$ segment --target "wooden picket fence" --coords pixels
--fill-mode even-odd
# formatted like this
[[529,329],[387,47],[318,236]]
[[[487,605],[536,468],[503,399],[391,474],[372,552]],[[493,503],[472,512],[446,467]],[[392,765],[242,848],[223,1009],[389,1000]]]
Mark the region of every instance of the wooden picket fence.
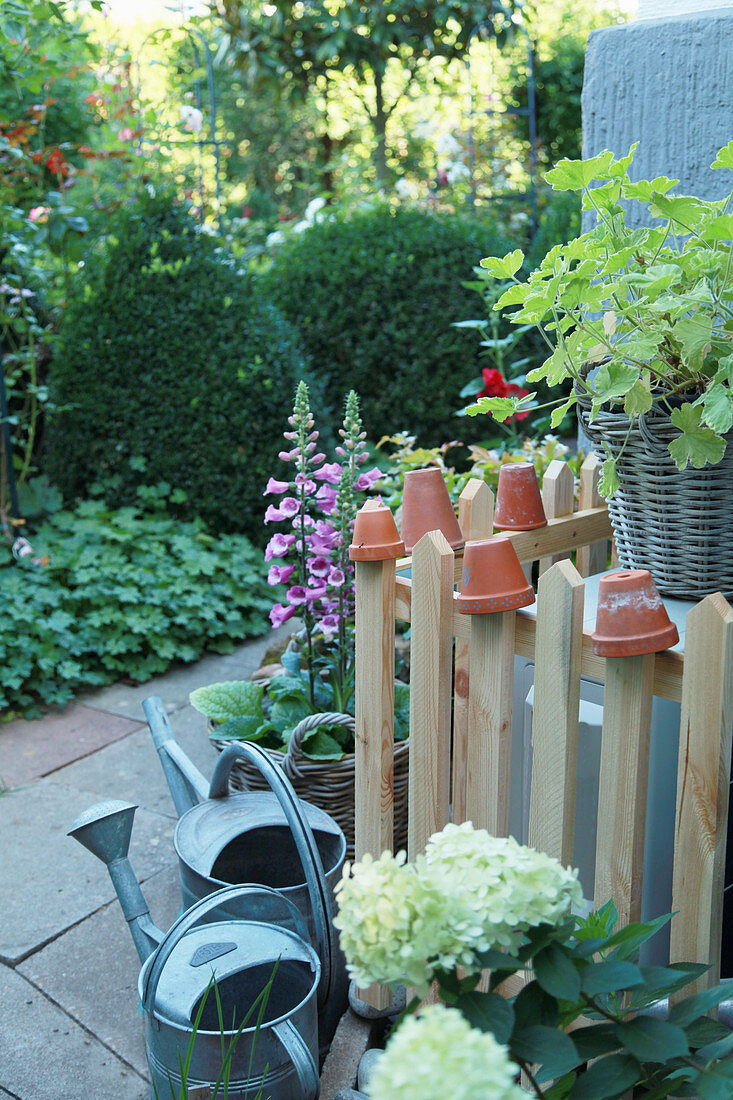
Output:
[[[673,877],[671,960],[712,963],[707,981],[718,980],[733,709],[733,612],[720,593],[705,598],[687,614],[684,655],[674,652],[619,658],[597,658],[583,627],[584,577],[605,569],[611,533],[607,510],[597,494],[598,464],[593,456],[582,467],[578,511],[573,511],[573,475],[565,463],[553,462],[545,475],[542,492],[549,524],[540,530],[494,535],[511,540],[523,565],[540,562],[536,617],[523,611],[468,616],[457,612],[455,586],[461,577],[462,553],[454,553],[440,531],[424,535],[408,560],[356,563],[356,856],[392,848],[393,824],[394,640],[396,619],[411,623],[411,686],[408,856],[413,859],[447,822],[468,820],[498,836],[508,834],[514,660],[516,653],[535,660],[532,776],[529,815],[529,843],[571,865],[573,854],[581,674],[605,683],[598,807],[594,900],[597,906],[613,897],[623,924],[640,918],[652,697],[656,695],[681,702]],[[459,520],[466,540],[493,536],[493,495],[483,482],[471,481],[460,497]],[[377,985],[363,994],[378,1008],[389,1003],[389,993]]]

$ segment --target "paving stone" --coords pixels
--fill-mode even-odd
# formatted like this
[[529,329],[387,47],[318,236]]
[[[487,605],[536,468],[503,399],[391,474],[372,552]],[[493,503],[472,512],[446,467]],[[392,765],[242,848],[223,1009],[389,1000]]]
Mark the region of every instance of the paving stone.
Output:
[[[21,963],[17,971],[31,981],[95,1036],[143,1075],[147,1076],[142,1014],[139,1005],[137,986],[140,963],[119,903],[115,900]],[[144,884],[144,893],[154,922],[164,931],[174,922],[181,905],[177,866],[171,867],[153,876]]]
[[[65,833],[80,813],[105,797],[92,789],[79,789],[46,778],[0,797],[0,835],[3,839],[3,856],[0,862],[0,897],[2,901],[2,919],[0,923],[0,961],[15,964],[112,899],[114,890],[103,865]],[[137,811],[131,846],[131,859],[137,874],[143,880],[171,865],[173,822],[171,818],[142,809]]]
[[102,714],[97,710],[75,703],[42,718],[28,721],[21,719],[0,725],[0,786],[15,788],[33,779],[47,775],[66,765],[126,736],[139,727],[142,718],[139,714],[134,721],[114,714]]
[[3,1024],[0,1034],[0,1084],[11,1096],[26,1100],[133,1100],[149,1100],[149,1086],[131,1066],[127,1065],[54,1005],[22,976],[0,965],[0,996]]
[[[155,812],[175,817],[175,809],[149,729],[146,725],[121,742],[111,745],[54,773],[54,780],[82,789],[96,791],[99,798],[124,799]],[[218,756],[206,733],[206,718],[187,705],[170,716],[172,732],[179,744],[208,781]]]
[[217,681],[236,679],[246,679],[258,668],[267,649],[276,640],[289,636],[293,629],[291,624],[286,624],[276,631],[271,631],[236,648],[231,654],[225,655],[210,654],[193,664],[178,667],[144,684],[132,686],[119,683],[84,696],[80,700],[86,706],[134,719],[139,717],[143,700],[152,694],[160,696],[168,713],[188,705],[190,691]]

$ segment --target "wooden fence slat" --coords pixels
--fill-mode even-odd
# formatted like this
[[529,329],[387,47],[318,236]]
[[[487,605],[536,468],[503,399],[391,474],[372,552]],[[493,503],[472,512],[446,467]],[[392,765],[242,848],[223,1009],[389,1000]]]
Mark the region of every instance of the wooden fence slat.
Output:
[[[452,791],[451,796],[453,820],[460,821],[465,820],[466,776],[466,755],[468,732],[468,712],[469,648],[468,639],[456,640],[455,655],[453,720],[452,774]],[[459,497],[459,525],[466,541],[492,537],[493,529],[494,496],[488,484],[471,478]]]
[[[548,520],[558,518],[572,513],[574,504],[574,477],[572,471],[566,462],[559,460],[552,460],[544,474],[541,491],[544,510]],[[539,572],[540,576],[555,563],[570,556],[569,550],[561,553],[541,558],[539,564]]]
[[597,908],[613,898],[619,912],[619,927],[640,919],[650,735],[655,658],[653,653],[639,656],[606,658],[599,792],[594,900]]
[[423,535],[412,551],[412,576],[414,587],[410,664],[410,755],[409,780],[408,856],[411,861],[423,851],[430,836],[449,822],[450,810],[452,620],[454,554],[444,535],[439,530]]
[[[579,510],[596,508],[603,505],[603,499],[598,490],[602,465],[597,455],[591,453],[586,458],[581,467],[579,485]],[[608,563],[608,539],[578,548],[576,559],[577,569],[583,578],[605,570]]]
[[[394,691],[395,628],[395,561],[355,562],[356,619],[355,750],[355,852],[357,860],[367,853],[377,857],[386,849],[393,850]],[[391,993],[386,987],[374,985],[359,992],[360,997],[376,1009],[386,1008],[391,1002]]]
[[572,865],[575,816],[583,613],[585,585],[571,561],[560,561],[540,577],[538,594],[534,686],[534,708],[532,726],[532,770],[529,827],[529,845],[559,859],[565,866]]
[[682,693],[674,857],[672,909],[680,911],[671,923],[671,961],[696,961],[712,963],[712,969],[699,981],[697,989],[718,981],[722,926],[722,909],[731,754],[731,729],[733,722],[733,611],[720,593],[709,596],[689,611],[686,619],[685,660]]
[[509,820],[509,796],[512,728],[512,697],[513,691],[515,610],[501,613],[481,614],[466,616],[471,620],[466,799],[466,819],[471,820],[476,828],[485,828],[494,836],[508,836]]

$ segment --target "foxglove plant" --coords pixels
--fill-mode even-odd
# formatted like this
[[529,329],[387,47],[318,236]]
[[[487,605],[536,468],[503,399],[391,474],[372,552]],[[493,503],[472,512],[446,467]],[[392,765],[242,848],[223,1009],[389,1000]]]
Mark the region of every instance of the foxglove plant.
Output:
[[297,612],[303,620],[304,649],[311,707],[316,708],[317,637],[327,644],[337,639],[334,702],[343,711],[349,698],[348,679],[350,656],[353,651],[354,572],[347,554],[354,520],[363,493],[371,488],[380,477],[378,468],[361,472],[360,467],[368,460],[355,391],[348,394],[340,445],[335,449],[342,462],[325,462],[325,454],[317,450],[319,435],[310,409],[308,387],[302,380],[298,387],[289,430],[283,434],[290,447],[278,456],[294,468],[290,481],[270,478],[264,493],[281,495],[280,506],[268,505],[264,522],[289,522],[294,532],[274,534],[266,547],[265,560],[271,563],[267,579],[271,586],[289,582],[285,604],[275,603],[269,616],[274,627],[281,625]]

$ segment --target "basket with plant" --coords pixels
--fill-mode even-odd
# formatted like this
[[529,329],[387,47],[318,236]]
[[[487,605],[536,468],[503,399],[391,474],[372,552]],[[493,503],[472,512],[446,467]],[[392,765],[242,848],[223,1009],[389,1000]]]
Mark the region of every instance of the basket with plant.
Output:
[[[348,554],[354,518],[362,500],[380,477],[379,469],[362,470],[368,459],[355,392],[349,392],[337,461],[327,462],[317,447],[318,435],[310,409],[307,385],[300,382],[286,437],[287,447],[279,456],[289,466],[289,479],[270,478],[264,493],[280,496],[280,503],[268,505],[264,522],[286,523],[290,529],[273,535],[265,550],[270,585],[287,585],[285,603],[276,602],[269,616],[275,628],[298,616],[301,625],[282,655],[282,672],[263,679],[215,684],[192,692],[191,703],[211,720],[210,737],[220,752],[230,740],[256,740],[285,771],[299,796],[327,811],[344,830],[349,857],[353,856],[355,767],[354,744],[354,570]],[[409,686],[399,683],[395,687],[395,757],[394,761],[395,843],[400,848],[406,845],[407,817]],[[230,781],[236,789],[264,789],[260,774],[243,760],[235,763]]]
[[[727,447],[733,427],[733,218],[730,195],[714,202],[672,192],[678,181],[665,176],[633,182],[629,177],[635,146],[618,161],[608,150],[588,160],[562,160],[546,177],[555,190],[579,192],[585,211],[595,214],[596,226],[568,244],[555,246],[524,282],[516,278],[524,259],[520,250],[481,262],[492,277],[513,282],[493,306],[498,310],[511,309],[511,322],[538,325],[550,352],[544,363],[527,374],[528,382],[544,379],[551,387],[569,381],[574,389],[554,404],[553,427],[576,404],[581,425],[604,462],[600,490],[607,498],[620,562],[623,566],[650,568],[660,591],[695,599],[717,590],[733,596],[733,503],[729,488],[733,474],[733,448]],[[535,394],[482,397],[467,410],[473,415],[489,411],[501,421],[532,405]],[[717,154],[711,168],[733,170],[733,140]],[[636,202],[645,208],[641,219],[630,219],[627,208]],[[649,223],[635,229],[633,220]]]

